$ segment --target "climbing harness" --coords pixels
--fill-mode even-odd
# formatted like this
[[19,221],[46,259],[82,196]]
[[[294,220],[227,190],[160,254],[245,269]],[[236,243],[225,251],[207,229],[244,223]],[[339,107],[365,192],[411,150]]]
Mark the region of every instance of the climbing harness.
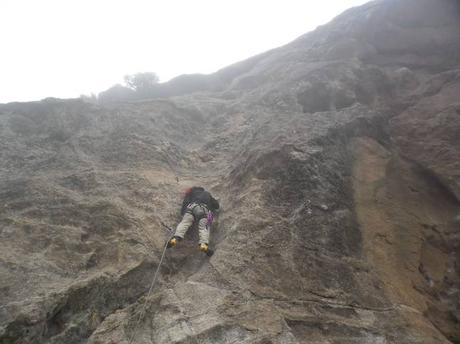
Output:
[[[192,215],[196,221],[200,220],[202,218],[207,218],[210,211],[206,205],[200,203],[194,202],[190,204],[189,204],[186,209],[186,213],[188,213]],[[198,215],[196,214],[195,209],[198,208],[199,208],[200,211]]]

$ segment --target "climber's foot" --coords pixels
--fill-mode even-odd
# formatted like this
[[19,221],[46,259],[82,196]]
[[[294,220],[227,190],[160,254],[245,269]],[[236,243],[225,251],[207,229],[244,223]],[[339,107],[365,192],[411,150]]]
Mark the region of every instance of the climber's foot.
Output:
[[214,253],[214,251],[213,250],[209,248],[209,245],[205,243],[201,243],[200,245],[199,243],[199,248],[202,252],[206,253],[207,256],[211,257]]
[[167,245],[167,248],[171,248],[176,246],[178,241],[178,237],[172,237],[174,238],[170,239]]

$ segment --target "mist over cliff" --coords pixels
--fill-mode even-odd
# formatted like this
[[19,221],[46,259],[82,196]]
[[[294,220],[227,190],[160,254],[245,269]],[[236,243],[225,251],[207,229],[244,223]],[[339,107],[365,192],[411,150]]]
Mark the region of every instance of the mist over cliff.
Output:
[[[349,10],[328,23],[286,45],[224,68],[213,75],[187,75],[158,86],[156,93],[142,100],[107,99],[96,104],[76,99],[0,104],[0,343],[128,343],[133,336],[135,343],[250,343],[254,344],[341,343],[459,343],[460,339],[460,2],[453,0],[379,0]],[[167,251],[154,292],[146,296],[169,234],[160,222],[173,226],[181,219],[178,213],[185,187],[201,184],[219,198],[222,207],[210,235],[215,254],[209,258],[197,250],[197,231],[193,229],[178,247]]]

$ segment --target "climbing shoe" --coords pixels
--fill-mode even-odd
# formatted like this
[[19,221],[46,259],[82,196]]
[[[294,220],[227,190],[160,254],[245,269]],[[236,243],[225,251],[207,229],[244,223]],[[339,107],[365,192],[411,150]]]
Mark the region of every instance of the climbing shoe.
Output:
[[201,243],[199,246],[200,251],[204,252],[204,253],[208,252],[209,249],[208,244],[204,243]]
[[177,244],[178,238],[176,237],[172,237],[174,238],[170,239],[167,245],[167,248],[171,248],[176,246]]
[[200,251],[205,252],[203,253],[207,253],[205,254],[210,257],[211,256],[214,254],[214,251],[209,248],[208,244],[204,243],[201,243],[199,246]]

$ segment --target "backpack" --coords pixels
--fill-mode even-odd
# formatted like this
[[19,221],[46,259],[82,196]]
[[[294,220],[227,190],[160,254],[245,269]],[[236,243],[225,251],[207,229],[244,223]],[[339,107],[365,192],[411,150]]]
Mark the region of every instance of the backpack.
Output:
[[181,211],[181,215],[185,214],[187,206],[191,203],[195,202],[197,203],[206,205],[209,210],[214,211],[219,208],[219,204],[217,200],[213,198],[209,192],[205,191],[205,189],[201,187],[193,187],[186,190],[186,191]]
[[207,191],[204,191],[197,193],[192,200],[193,201],[197,203],[204,204],[205,204],[210,211],[215,211],[220,208],[219,207],[219,202]]
[[181,211],[181,215],[184,215],[187,207],[190,204],[196,200],[197,195],[205,191],[205,189],[201,187],[193,187],[191,188],[190,188],[185,191],[185,195],[182,206]]

